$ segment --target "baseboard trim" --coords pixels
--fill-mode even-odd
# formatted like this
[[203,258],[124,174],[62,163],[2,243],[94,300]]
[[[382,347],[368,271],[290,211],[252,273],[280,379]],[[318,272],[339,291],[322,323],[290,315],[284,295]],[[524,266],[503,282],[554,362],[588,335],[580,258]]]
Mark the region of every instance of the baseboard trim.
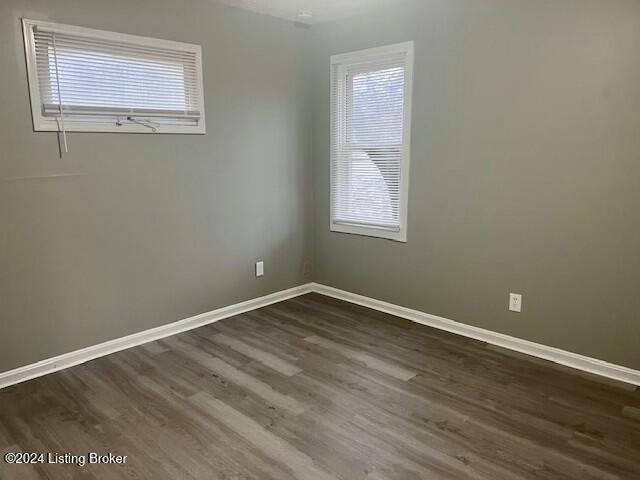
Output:
[[0,389],[67,368],[113,353],[190,330],[275,303],[312,292],[311,284],[303,285],[221,308],[185,319],[143,331],[85,348],[67,353],[8,371],[0,374]]
[[67,368],[113,353],[207,325],[240,314],[305,294],[314,292],[363,306],[409,320],[421,324],[481,341],[600,376],[634,385],[640,386],[640,371],[585,356],[457,322],[446,318],[411,309],[325,285],[316,283],[309,283],[303,285],[221,308],[189,318],[64,354],[11,370],[0,374],[0,389]]
[[461,323],[442,317],[403,307],[386,302],[313,282],[311,289],[315,292],[400,317],[414,322],[485,342],[494,345],[529,355],[593,374],[634,385],[640,386],[640,371],[610,363],[582,355],[555,348]]

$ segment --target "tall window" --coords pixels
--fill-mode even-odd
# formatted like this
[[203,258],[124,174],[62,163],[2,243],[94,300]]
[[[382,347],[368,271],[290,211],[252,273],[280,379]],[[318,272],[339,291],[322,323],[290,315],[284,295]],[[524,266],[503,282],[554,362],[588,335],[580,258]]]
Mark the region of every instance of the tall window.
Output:
[[63,127],[70,131],[124,131],[171,133],[205,133],[200,46],[176,42],[25,19],[23,22],[34,126],[36,131],[59,130]]
[[413,56],[413,41],[402,44],[333,56],[331,60],[332,105],[331,120],[331,231],[366,235],[406,242],[407,202],[409,171],[411,103]]

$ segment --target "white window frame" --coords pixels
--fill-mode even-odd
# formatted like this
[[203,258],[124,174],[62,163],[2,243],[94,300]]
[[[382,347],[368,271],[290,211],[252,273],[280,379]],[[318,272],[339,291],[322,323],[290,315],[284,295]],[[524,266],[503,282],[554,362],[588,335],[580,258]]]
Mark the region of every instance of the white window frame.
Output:
[[[198,73],[197,77],[199,93],[198,102],[200,106],[201,116],[197,125],[174,124],[167,122],[160,123],[157,133],[164,134],[206,134],[202,64],[202,54],[200,45],[165,40],[154,38],[86,28],[82,27],[29,19],[22,19],[28,80],[34,131],[59,131],[60,127],[57,118],[43,115],[37,72],[33,26],[55,30],[66,34],[84,36],[142,46],[181,50],[195,53]],[[147,126],[130,122],[124,122],[118,127],[115,120],[99,119],[94,118],[83,121],[68,117],[64,119],[65,131],[74,132],[142,133],[155,133]]]
[[[330,186],[330,231],[374,237],[402,242],[407,242],[407,222],[411,137],[412,99],[414,59],[414,41],[407,42],[331,56],[331,75],[330,79],[331,101],[331,133]],[[342,113],[335,110],[336,103],[334,83],[338,69],[355,64],[364,63],[387,57],[393,54],[405,54],[405,72],[403,122],[403,135],[401,161],[400,195],[399,214],[400,226],[399,230],[392,230],[371,225],[350,224],[342,222],[336,222],[334,218],[334,204],[333,200],[335,159],[334,154],[337,141],[333,126],[336,116]],[[346,88],[346,75],[340,74],[339,80],[342,84],[341,89]]]

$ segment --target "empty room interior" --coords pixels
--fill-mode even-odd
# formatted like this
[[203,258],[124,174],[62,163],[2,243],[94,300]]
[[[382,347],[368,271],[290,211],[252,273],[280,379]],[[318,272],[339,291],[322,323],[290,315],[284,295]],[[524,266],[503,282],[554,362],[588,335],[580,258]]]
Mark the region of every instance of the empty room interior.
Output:
[[640,480],[640,0],[1,0],[0,9],[0,480],[184,479],[189,480]]

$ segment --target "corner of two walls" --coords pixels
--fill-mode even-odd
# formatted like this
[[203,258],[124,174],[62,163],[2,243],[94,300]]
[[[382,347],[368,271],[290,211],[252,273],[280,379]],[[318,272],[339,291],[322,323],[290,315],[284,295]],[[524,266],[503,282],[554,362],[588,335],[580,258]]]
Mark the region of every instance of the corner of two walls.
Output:
[[[625,1],[570,0],[535,2],[504,0],[409,1],[394,9],[313,28],[313,153],[315,281],[341,289],[490,330],[640,370],[640,268],[638,215],[640,166],[640,67],[636,48],[640,43],[640,3]],[[414,39],[416,51],[414,78],[411,169],[407,244],[329,232],[329,56]],[[522,314],[508,312],[509,292],[524,294]]]

